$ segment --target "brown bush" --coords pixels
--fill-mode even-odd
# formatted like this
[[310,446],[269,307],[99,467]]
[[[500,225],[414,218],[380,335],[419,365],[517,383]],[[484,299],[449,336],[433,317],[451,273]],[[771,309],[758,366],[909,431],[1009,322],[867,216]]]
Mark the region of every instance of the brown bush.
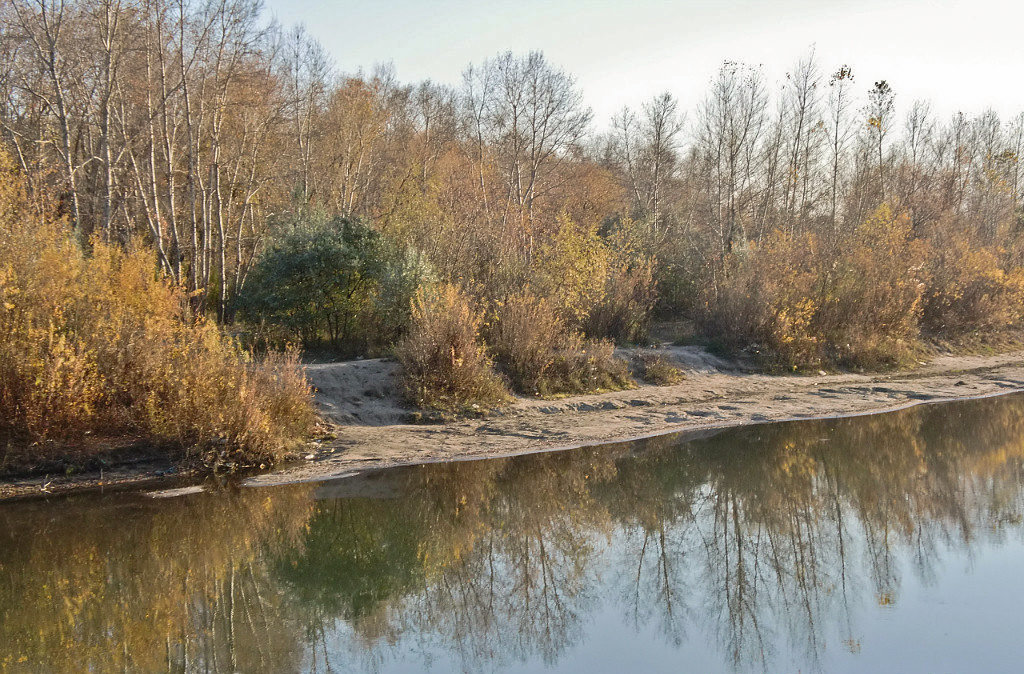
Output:
[[587,340],[567,327],[549,302],[526,291],[515,295],[497,305],[495,315],[487,332],[488,342],[497,363],[516,391],[530,395],[559,395],[633,386],[625,362],[615,357],[612,342],[605,340]]
[[793,236],[777,232],[765,245],[730,260],[726,276],[706,301],[699,319],[706,335],[721,340],[728,350],[754,348],[773,365],[795,369],[825,365],[895,366],[910,353],[918,338],[924,270],[924,246],[912,238],[909,218],[884,205],[838,244],[827,244],[812,234]]
[[606,280],[604,297],[590,311],[583,324],[584,330],[588,335],[611,338],[619,343],[642,343],[647,341],[651,314],[657,299],[656,285],[653,274],[653,262],[641,258],[630,265],[624,261],[612,267]]
[[543,396],[568,395],[582,393],[628,389],[634,387],[635,383],[630,375],[627,363],[614,355],[614,343],[606,339],[585,339],[578,334],[569,334],[556,348],[555,359],[541,382],[538,393]]
[[821,255],[817,238],[807,236],[796,240],[779,234],[762,247],[736,254],[726,260],[725,268],[718,283],[703,290],[703,299],[696,316],[699,330],[722,350],[731,353],[746,349],[767,357],[771,363],[809,363],[817,357],[819,346],[816,338],[810,331],[810,320],[818,294],[816,286],[818,271],[812,260]]
[[174,443],[188,458],[201,458],[210,465],[234,465],[274,461],[302,440],[315,420],[310,393],[295,354],[255,361],[208,320],[187,315],[183,294],[157,273],[154,256],[139,250],[124,251],[97,241],[87,258],[62,224],[31,204],[20,181],[6,161],[0,168],[0,415],[0,437],[32,449],[21,452],[25,464],[57,459],[62,446],[88,435],[139,434],[157,443]]
[[556,346],[562,341],[565,330],[564,322],[556,315],[555,310],[549,301],[527,291],[515,295],[496,305],[494,318],[488,323],[487,341],[497,363],[517,391],[530,394],[538,392],[547,373],[555,361],[557,351]]
[[923,242],[913,239],[910,217],[904,212],[896,212],[884,203],[862,224],[856,228],[851,241],[845,244],[831,270],[823,270],[821,283],[825,290],[824,301],[814,329],[823,336],[826,362],[869,367],[895,365],[907,357],[918,339],[926,250]]
[[480,340],[481,315],[462,292],[454,285],[443,285],[434,289],[421,289],[414,300],[411,329],[395,350],[402,367],[403,386],[407,397],[417,407],[442,411],[466,412],[472,409],[494,407],[508,400],[508,393],[500,378],[494,372]]

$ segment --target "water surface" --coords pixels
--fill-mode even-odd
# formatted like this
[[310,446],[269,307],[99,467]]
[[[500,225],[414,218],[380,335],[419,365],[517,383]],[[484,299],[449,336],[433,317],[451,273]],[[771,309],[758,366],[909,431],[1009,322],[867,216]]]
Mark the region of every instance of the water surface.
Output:
[[1024,591],[1024,396],[918,407],[891,414],[828,421],[788,422],[523,457],[393,469],[321,484],[234,490],[157,500],[141,494],[92,495],[0,505],[0,672],[558,671],[985,672],[1019,671],[1024,654],[1020,617]]

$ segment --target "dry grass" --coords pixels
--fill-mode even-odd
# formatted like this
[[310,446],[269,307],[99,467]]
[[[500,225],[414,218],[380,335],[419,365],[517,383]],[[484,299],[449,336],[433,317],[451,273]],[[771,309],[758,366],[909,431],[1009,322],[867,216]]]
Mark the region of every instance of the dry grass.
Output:
[[674,365],[662,354],[645,352],[635,354],[632,361],[633,369],[637,376],[647,383],[659,386],[665,386],[677,384],[685,379],[682,370]]

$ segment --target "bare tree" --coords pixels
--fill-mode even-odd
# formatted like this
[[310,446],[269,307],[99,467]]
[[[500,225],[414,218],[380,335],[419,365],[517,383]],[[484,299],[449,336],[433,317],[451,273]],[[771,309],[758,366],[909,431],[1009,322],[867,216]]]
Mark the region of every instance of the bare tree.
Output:
[[297,158],[298,186],[302,203],[308,203],[316,191],[317,174],[313,171],[313,156],[324,136],[323,121],[333,74],[331,59],[317,41],[311,38],[301,25],[286,33],[282,53],[282,75],[288,107],[285,113],[290,120]]
[[678,167],[681,137],[684,126],[684,115],[680,112],[678,101],[667,91],[646,102],[642,108],[642,119],[627,107],[613,119],[614,135],[610,150],[621,173],[625,178],[627,187],[641,216],[649,219],[656,237],[660,236],[665,227],[665,205],[668,189]]
[[744,219],[755,194],[755,179],[761,166],[762,154],[761,142],[766,123],[765,115],[767,97],[763,80],[759,70],[726,61],[713,82],[711,92],[699,108],[697,143],[703,166],[702,171],[708,181],[711,223],[719,243],[719,254],[723,255],[746,245],[747,235]]
[[787,228],[791,230],[799,226],[807,216],[813,181],[814,161],[816,157],[815,147],[821,127],[818,108],[820,95],[820,77],[813,50],[806,58],[799,61],[793,71],[787,75],[783,94],[788,124],[787,142],[789,155],[787,177],[784,194],[784,209],[787,219]]
[[830,219],[834,233],[838,230],[837,210],[840,193],[841,171],[845,164],[845,157],[849,141],[853,133],[849,121],[849,111],[851,95],[850,89],[854,81],[853,71],[849,66],[843,65],[832,75],[829,81],[830,92],[829,99],[829,130],[831,157],[830,194]]
[[489,139],[497,149],[499,162],[508,186],[507,205],[519,209],[529,222],[533,222],[535,202],[548,186],[545,182],[553,165],[565,159],[567,150],[583,136],[591,119],[591,111],[583,106],[582,95],[569,75],[549,65],[541,52],[532,52],[522,58],[507,52],[484,63],[483,69],[492,71],[489,80],[493,82],[493,92],[487,105]]
[[52,148],[59,157],[63,168],[72,224],[84,239],[90,233],[82,228],[81,206],[77,184],[82,162],[73,150],[78,140],[73,128],[76,116],[72,101],[72,87],[85,81],[81,59],[82,53],[71,45],[75,10],[63,0],[11,0],[13,28],[25,43],[27,52],[34,61],[35,69],[21,72],[19,86],[40,104],[47,115],[54,120],[57,131],[56,137],[46,137],[39,139]]

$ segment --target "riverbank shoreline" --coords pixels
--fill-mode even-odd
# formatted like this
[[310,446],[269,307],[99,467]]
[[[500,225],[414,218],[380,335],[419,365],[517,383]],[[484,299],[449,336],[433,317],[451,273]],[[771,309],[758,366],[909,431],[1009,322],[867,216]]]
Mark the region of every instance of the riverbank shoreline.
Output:
[[318,389],[318,401],[328,420],[346,419],[347,425],[335,425],[336,439],[321,446],[312,461],[250,477],[243,482],[248,486],[269,486],[342,477],[368,470],[416,464],[503,457],[627,441],[668,434],[760,423],[844,417],[895,411],[914,405],[986,397],[1024,391],[1024,350],[992,355],[940,355],[912,370],[880,373],[848,373],[808,375],[771,375],[735,367],[688,346],[660,350],[681,366],[687,379],[673,386],[642,385],[637,389],[548,400],[520,399],[493,416],[432,425],[405,424],[393,419],[392,400],[380,400],[361,413],[338,396],[347,368],[360,369],[363,380],[372,362],[351,366],[342,363],[317,366],[308,372]]
[[[307,371],[315,390],[319,408],[335,439],[316,442],[303,460],[240,480],[244,486],[270,486],[338,478],[369,470],[415,464],[502,457],[626,441],[667,434],[751,424],[884,413],[919,404],[985,397],[1024,391],[1024,350],[992,355],[940,355],[912,370],[867,374],[768,375],[712,357],[696,347],[669,347],[657,350],[683,369],[686,379],[673,386],[642,385],[636,389],[550,400],[520,398],[499,412],[482,417],[429,425],[409,423],[410,413],[397,395],[395,363],[381,359],[309,365]],[[67,476],[34,476],[0,481],[0,500],[101,489],[155,488],[201,481],[201,474],[176,470],[165,463],[141,463]]]

